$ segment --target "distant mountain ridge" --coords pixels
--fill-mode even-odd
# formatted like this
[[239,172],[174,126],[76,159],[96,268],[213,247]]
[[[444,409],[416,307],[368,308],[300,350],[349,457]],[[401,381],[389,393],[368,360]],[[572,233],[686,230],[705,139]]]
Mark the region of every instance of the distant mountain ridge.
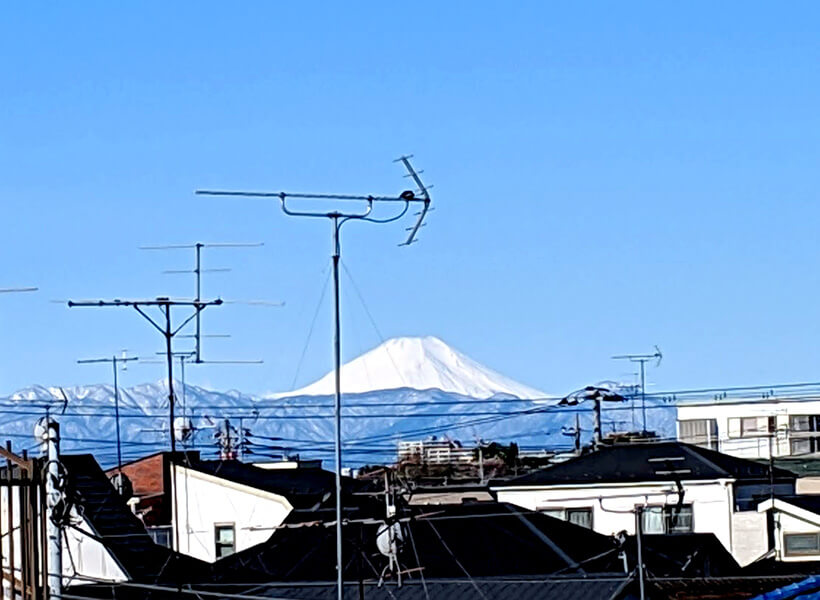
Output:
[[[562,433],[562,428],[574,426],[578,415],[585,441],[592,432],[591,406],[555,407],[556,400],[484,367],[435,338],[403,338],[391,340],[343,367],[343,434],[346,464],[393,461],[397,441],[423,439],[433,435],[474,443],[477,439],[518,442],[522,447],[539,448],[568,447],[573,441]],[[196,431],[189,445],[206,453],[216,453],[215,431],[228,418],[234,427],[249,430],[246,459],[266,460],[287,453],[299,453],[304,457],[331,458],[333,433],[332,394],[326,377],[296,392],[262,397],[234,391],[221,392],[176,382],[177,415],[190,415]],[[33,447],[33,424],[46,410],[60,422],[63,450],[71,452],[94,452],[104,464],[113,465],[116,455],[113,388],[109,385],[62,387],[34,386],[15,393],[7,401],[0,423],[0,436],[7,435],[17,446]],[[121,426],[124,458],[132,458],[169,447],[167,381],[121,388]],[[648,401],[648,427],[666,436],[674,436],[675,407]],[[627,405],[606,403],[603,413],[604,430],[623,429],[634,416]]]

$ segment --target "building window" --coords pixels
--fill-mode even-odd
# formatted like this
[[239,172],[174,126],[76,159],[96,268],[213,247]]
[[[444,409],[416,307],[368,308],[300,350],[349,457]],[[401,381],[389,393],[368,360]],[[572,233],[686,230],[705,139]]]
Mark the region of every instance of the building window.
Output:
[[815,555],[820,554],[820,536],[816,533],[809,534],[784,534],[785,556],[798,556]]
[[584,527],[588,529],[592,529],[592,508],[580,508],[578,509],[567,509],[567,515],[566,520],[571,523]]
[[716,419],[698,419],[696,420],[685,420],[679,421],[679,437],[680,441],[704,447],[718,451],[718,429]]
[[667,534],[690,533],[693,531],[693,518],[692,505],[667,505],[663,506],[650,506],[643,509],[642,529],[643,533],[648,534]]
[[791,415],[789,418],[789,425],[790,431],[794,433],[807,432],[814,432],[818,431],[818,416],[814,415]]
[[731,438],[744,437],[757,437],[766,436],[770,433],[774,433],[776,426],[776,421],[775,417],[760,416],[758,417],[742,417],[730,418],[728,421],[728,435]]
[[164,547],[171,548],[171,526],[161,526],[159,527],[147,527],[146,529],[149,535],[156,544]]
[[236,552],[235,543],[235,529],[233,524],[227,524],[223,525],[215,525],[215,548],[216,560],[230,555]]
[[539,512],[548,516],[570,522],[571,523],[589,529],[593,529],[593,512],[592,508],[586,507],[580,508],[555,508],[541,509]]
[[820,452],[820,438],[817,434],[820,430],[820,415],[790,415],[789,422],[790,454],[796,456],[812,454]]

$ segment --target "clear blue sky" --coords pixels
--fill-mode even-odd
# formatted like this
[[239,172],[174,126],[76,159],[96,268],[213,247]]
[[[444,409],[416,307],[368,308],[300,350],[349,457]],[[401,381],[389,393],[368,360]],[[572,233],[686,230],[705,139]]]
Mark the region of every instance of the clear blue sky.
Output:
[[[650,351],[658,343],[668,357],[650,376],[659,389],[819,380],[820,206],[817,201],[820,103],[819,7],[814,3],[592,3],[575,8],[546,3],[324,3],[90,2],[43,6],[7,5],[0,26],[0,186],[2,217],[0,286],[39,285],[39,294],[0,297],[0,390],[4,393],[34,383],[53,384],[108,381],[107,369],[74,365],[77,358],[110,354],[124,347],[142,355],[161,349],[161,339],[130,310],[70,310],[48,300],[71,298],[188,295],[192,281],[159,272],[189,266],[191,255],[139,252],[140,244],[204,241],[265,241],[261,250],[213,250],[206,261],[235,270],[206,280],[205,295],[285,300],[285,309],[226,306],[205,313],[207,331],[234,335],[208,344],[206,358],[263,358],[262,367],[202,367],[189,373],[191,382],[258,393],[290,388],[324,279],[330,245],[327,223],[288,220],[272,202],[196,198],[195,187],[367,193],[399,192],[406,184],[392,158],[411,151],[434,189],[437,207],[417,246],[398,248],[404,227],[353,225],[345,232],[344,257],[384,337],[433,334],[506,375],[557,394],[603,379],[629,379],[629,368],[608,358],[614,353]],[[327,296],[297,384],[309,382],[331,367],[329,305]],[[346,358],[380,342],[346,279]],[[161,378],[158,364],[128,370],[127,383]]]

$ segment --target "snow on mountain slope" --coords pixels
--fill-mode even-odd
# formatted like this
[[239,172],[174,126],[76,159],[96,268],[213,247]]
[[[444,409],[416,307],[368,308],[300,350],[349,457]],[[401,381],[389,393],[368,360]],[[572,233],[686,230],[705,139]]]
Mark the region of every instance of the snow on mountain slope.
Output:
[[[344,394],[408,388],[418,390],[436,389],[473,398],[484,399],[499,395],[508,395],[523,399],[542,398],[546,396],[543,392],[519,383],[477,362],[449,346],[438,338],[430,336],[393,338],[342,366],[341,373],[342,390]],[[334,375],[332,371],[316,382],[296,391],[276,394],[271,397],[331,395],[335,392]]]
[[[419,440],[434,434],[470,444],[479,439],[519,443],[522,448],[560,448],[572,443],[561,428],[574,426],[578,415],[585,442],[592,434],[592,406],[586,402],[579,407],[554,406],[543,394],[484,367],[435,338],[395,338],[343,366],[343,422],[344,458],[346,465],[385,463],[395,459],[395,443],[400,440]],[[299,391],[265,398],[233,391],[221,392],[175,382],[178,415],[190,415],[196,431],[187,445],[213,457],[217,451],[215,432],[226,420],[249,431],[246,458],[264,459],[298,452],[304,457],[331,459],[333,448],[333,378],[328,376]],[[106,466],[117,460],[113,388],[109,385],[89,385],[62,388],[38,386],[19,391],[0,403],[0,439],[12,439],[16,447],[32,447],[33,423],[48,409],[61,425],[62,447],[66,452],[91,452]],[[169,447],[167,382],[163,381],[121,388],[120,407],[123,457],[130,459]],[[665,437],[675,435],[675,407],[647,399],[647,426]],[[621,430],[635,423],[636,414],[630,405],[606,403],[603,409],[604,431]]]

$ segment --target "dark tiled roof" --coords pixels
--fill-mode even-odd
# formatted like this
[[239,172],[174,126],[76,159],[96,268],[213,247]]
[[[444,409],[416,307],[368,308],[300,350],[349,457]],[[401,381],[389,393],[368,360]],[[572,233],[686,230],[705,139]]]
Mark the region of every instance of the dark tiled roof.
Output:
[[[624,577],[618,578],[503,580],[473,579],[461,578],[457,580],[426,580],[424,585],[417,579],[406,582],[400,587],[390,583],[380,588],[371,583],[364,585],[362,590],[365,600],[387,599],[394,600],[459,600],[491,599],[496,600],[613,600],[629,581]],[[335,585],[323,584],[308,586],[269,586],[260,590],[254,590],[254,594],[298,600],[333,600],[338,596]],[[355,600],[360,598],[359,585],[345,585],[344,599]]]
[[[668,535],[644,535],[642,539],[644,562],[649,572],[658,577],[664,576],[678,577],[682,576],[695,577],[726,577],[740,574],[741,568],[731,554],[713,533],[687,533]],[[636,556],[636,543],[635,536],[628,536],[623,546],[629,555]]]
[[[265,469],[233,460],[229,461],[208,461],[192,459],[182,465],[207,474],[283,496],[296,508],[306,508],[317,507],[331,500],[334,496],[335,484],[335,473],[318,468],[278,469]],[[357,488],[358,484],[355,479],[343,478],[343,494]]]
[[92,455],[63,455],[60,459],[68,474],[68,495],[93,529],[92,533],[106,546],[125,573],[133,580],[150,581],[173,581],[178,573],[193,573],[206,570],[206,564],[192,558],[180,555],[154,543],[141,522],[121,499]]
[[[462,578],[467,573],[490,577],[529,576],[582,573],[623,573],[623,565],[614,539],[542,514],[499,503],[478,503],[474,504],[413,507],[402,522],[404,542],[399,554],[399,562],[405,570],[422,569],[427,578]],[[335,529],[330,522],[333,518],[332,511],[302,512],[295,510],[267,542],[216,562],[213,567],[215,579],[219,581],[335,581]],[[346,514],[343,547],[346,559],[344,573],[347,580],[376,580],[388,560],[378,552],[375,542],[384,508],[379,512],[366,510]]]
[[786,496],[779,496],[775,499],[787,503],[802,509],[816,514],[820,514],[820,495],[807,495]]
[[[423,585],[420,579],[406,580],[400,588],[391,581],[380,587],[373,582],[345,584],[343,596],[345,600],[357,600],[362,597],[366,600],[596,600],[612,600],[627,597],[623,590],[631,583],[626,576],[615,577],[528,579],[497,579],[461,577],[457,579],[426,579]],[[231,597],[240,597],[246,594],[250,597],[259,598],[263,597],[293,600],[335,600],[337,593],[335,583],[294,582],[287,584],[266,584],[252,587],[232,586],[223,587],[210,585],[205,589],[211,598],[214,594],[224,594]],[[75,597],[127,600],[145,599],[160,600],[184,597],[171,587],[149,590],[126,586],[98,585],[84,585],[70,588],[70,593]],[[199,598],[197,586],[192,586],[191,591],[184,596]]]
[[[651,481],[700,480],[726,479],[749,480],[767,480],[769,476],[768,466],[757,462],[734,457],[700,447],[678,442],[664,442],[660,443],[634,444],[605,447],[598,451],[498,484],[500,486],[583,484]],[[783,469],[775,468],[775,475],[779,480],[796,478],[794,474]],[[671,471],[688,471],[676,474]]]
[[[677,600],[748,600],[780,586],[784,586],[800,579],[792,576],[743,576],[739,577],[675,578],[648,578],[647,583],[648,598],[667,598]],[[780,600],[792,600],[787,595]]]

